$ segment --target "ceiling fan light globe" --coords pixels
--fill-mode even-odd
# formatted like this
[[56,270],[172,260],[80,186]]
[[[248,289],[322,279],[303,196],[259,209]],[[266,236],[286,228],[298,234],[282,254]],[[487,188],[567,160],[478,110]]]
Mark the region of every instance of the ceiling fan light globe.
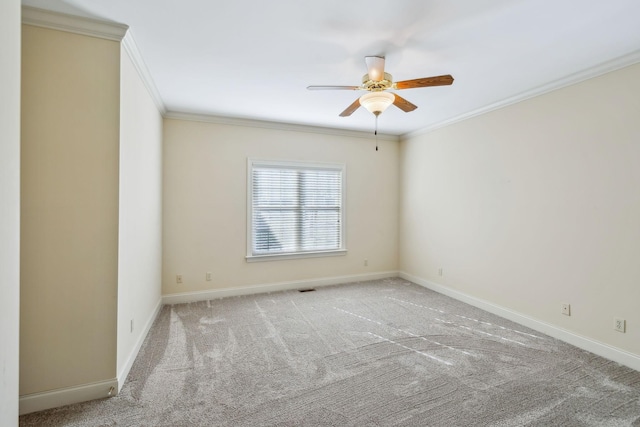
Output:
[[360,105],[367,109],[370,112],[377,115],[383,112],[394,102],[395,98],[393,94],[386,92],[370,92],[360,97]]

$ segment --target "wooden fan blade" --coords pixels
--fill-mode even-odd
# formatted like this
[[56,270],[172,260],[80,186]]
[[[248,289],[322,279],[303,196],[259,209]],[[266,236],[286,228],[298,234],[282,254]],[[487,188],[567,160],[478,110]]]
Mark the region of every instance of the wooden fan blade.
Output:
[[358,98],[338,116],[342,117],[346,117],[349,116],[360,107],[360,103],[359,98]]
[[368,70],[368,74],[370,79],[377,82],[384,78],[384,72],[385,58],[376,56],[366,56],[365,60]]
[[397,107],[405,112],[409,112],[414,110],[418,107],[417,106],[396,94],[394,94],[395,98],[393,104]]
[[358,86],[342,86],[322,85],[315,85],[311,86],[308,86],[307,89],[310,90],[357,90],[361,88]]
[[436,86],[451,85],[455,79],[450,75],[442,75],[440,76],[435,76],[397,82],[394,85],[396,89],[405,89]]

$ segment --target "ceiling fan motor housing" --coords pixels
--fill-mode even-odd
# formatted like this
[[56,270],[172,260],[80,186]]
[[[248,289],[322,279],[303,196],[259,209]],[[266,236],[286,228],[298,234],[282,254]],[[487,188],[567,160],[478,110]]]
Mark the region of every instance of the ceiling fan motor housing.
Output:
[[392,75],[385,72],[382,80],[376,81],[370,78],[369,74],[365,74],[362,79],[362,88],[371,91],[381,91],[386,90],[391,88],[393,84]]

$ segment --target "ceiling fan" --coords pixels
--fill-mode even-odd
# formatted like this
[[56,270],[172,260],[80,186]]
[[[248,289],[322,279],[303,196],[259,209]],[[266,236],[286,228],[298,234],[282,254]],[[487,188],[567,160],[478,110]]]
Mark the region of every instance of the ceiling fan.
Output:
[[340,114],[341,118],[349,116],[361,106],[362,106],[378,117],[391,103],[406,113],[415,110],[417,106],[396,94],[384,91],[389,89],[396,90],[436,86],[451,85],[454,79],[451,75],[444,75],[393,82],[392,75],[384,71],[385,58],[380,56],[366,56],[365,61],[369,72],[363,76],[361,86],[355,86],[312,85],[306,88],[310,90],[364,90],[370,92],[357,99]]

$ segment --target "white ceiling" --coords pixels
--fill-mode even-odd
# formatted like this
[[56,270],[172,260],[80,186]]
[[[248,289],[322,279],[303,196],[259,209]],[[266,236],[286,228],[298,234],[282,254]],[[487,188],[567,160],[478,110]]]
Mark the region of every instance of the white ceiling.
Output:
[[392,106],[379,119],[379,132],[397,135],[418,131],[477,111],[628,55],[637,58],[640,51],[640,0],[367,0],[330,0],[316,1],[290,0],[253,1],[169,0],[22,0],[24,5],[127,24],[168,111],[271,121],[344,129],[372,131],[375,117],[362,107],[346,119],[337,115],[364,92],[344,91],[307,91],[307,85],[359,85],[366,71],[364,56],[381,55],[386,56],[386,69],[396,81],[451,73],[456,79],[452,86],[400,90],[402,96],[420,108],[407,114]]

